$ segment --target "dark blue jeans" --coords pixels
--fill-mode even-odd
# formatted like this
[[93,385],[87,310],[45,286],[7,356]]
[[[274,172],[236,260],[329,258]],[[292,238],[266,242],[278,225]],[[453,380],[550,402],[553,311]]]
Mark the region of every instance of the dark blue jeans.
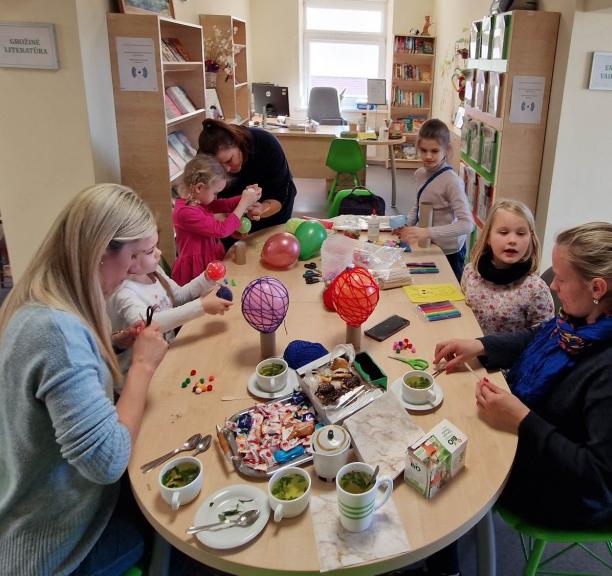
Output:
[[457,252],[453,254],[447,254],[446,256],[449,263],[458,281],[460,282],[463,272],[465,264],[466,248],[466,243],[464,243],[463,247]]
[[126,472],[121,481],[121,490],[118,502],[106,528],[90,552],[71,576],[119,576],[140,561],[152,541],[152,529],[141,513],[132,495],[128,477]]

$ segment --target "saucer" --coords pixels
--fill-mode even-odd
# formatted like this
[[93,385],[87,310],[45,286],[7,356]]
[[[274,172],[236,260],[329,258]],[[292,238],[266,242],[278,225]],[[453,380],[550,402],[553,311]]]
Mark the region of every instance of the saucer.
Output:
[[401,377],[391,384],[391,390],[396,396],[404,408],[410,411],[419,412],[431,411],[436,408],[442,403],[444,395],[441,387],[434,381],[433,388],[436,395],[433,402],[427,402],[423,404],[413,404],[405,401],[402,396],[402,390],[403,382]]
[[263,390],[258,386],[255,372],[253,372],[249,378],[247,386],[248,391],[253,395],[259,398],[266,399],[274,399],[291,393],[295,388],[299,388],[300,382],[297,373],[292,369],[288,368],[287,380],[285,386],[279,390],[274,392],[268,392]]

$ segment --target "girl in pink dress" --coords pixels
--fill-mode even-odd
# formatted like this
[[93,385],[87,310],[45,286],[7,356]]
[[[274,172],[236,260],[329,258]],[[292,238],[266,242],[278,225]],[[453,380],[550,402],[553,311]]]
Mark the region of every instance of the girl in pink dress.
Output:
[[185,167],[179,190],[180,198],[176,200],[172,215],[176,236],[178,255],[172,270],[172,277],[178,284],[183,285],[200,275],[209,263],[215,260],[222,260],[225,254],[225,249],[220,239],[231,235],[239,229],[241,224],[240,219],[249,207],[258,201],[261,195],[261,189],[256,185],[248,186],[241,195],[219,200],[216,195],[227,186],[229,176],[219,162],[213,157],[205,155],[196,155]]
[[471,263],[466,266],[462,277],[461,284],[468,305],[474,313],[485,335],[519,331],[548,320],[555,315],[553,300],[548,286],[538,275],[540,244],[534,229],[534,220],[530,210],[522,202],[511,200],[501,200],[494,205],[471,255]]

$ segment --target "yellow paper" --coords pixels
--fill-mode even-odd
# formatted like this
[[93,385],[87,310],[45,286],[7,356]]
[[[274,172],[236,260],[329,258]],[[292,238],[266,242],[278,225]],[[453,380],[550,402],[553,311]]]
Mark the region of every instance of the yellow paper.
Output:
[[358,140],[376,140],[377,138],[376,133],[372,131],[368,132],[358,132],[357,136]]
[[449,300],[464,300],[465,298],[459,288],[452,284],[429,284],[425,285],[412,285],[403,287],[404,291],[412,303],[428,303],[439,302]]

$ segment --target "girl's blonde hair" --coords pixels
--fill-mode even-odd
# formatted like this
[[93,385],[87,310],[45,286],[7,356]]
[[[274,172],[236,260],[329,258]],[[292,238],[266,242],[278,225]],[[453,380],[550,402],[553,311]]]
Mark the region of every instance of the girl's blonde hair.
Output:
[[482,257],[490,248],[489,240],[495,216],[499,211],[504,210],[524,219],[527,222],[531,239],[529,247],[521,262],[531,261],[531,265],[528,273],[535,273],[539,270],[541,249],[540,242],[535,231],[535,224],[533,215],[530,209],[523,203],[519,201],[506,199],[496,202],[493,206],[474,247],[471,254],[470,260],[475,270],[478,270],[478,266]]
[[556,239],[556,245],[567,247],[568,261],[583,279],[588,281],[598,277],[608,280],[608,291],[605,298],[611,297],[612,291],[612,224],[607,222],[591,222],[571,228],[560,233]]
[[221,179],[227,181],[229,177],[222,165],[217,161],[215,157],[204,154],[198,154],[191,160],[186,165],[184,169],[181,183],[179,187],[179,195],[189,202],[194,202],[193,191],[193,187],[199,183],[202,183],[207,186],[217,179]]
[[99,349],[115,380],[119,381],[121,375],[110,337],[110,327],[99,271],[100,263],[106,251],[120,251],[126,243],[153,235],[157,227],[152,212],[140,197],[129,188],[115,184],[98,184],[84,190],[72,199],[56,219],[38,251],[0,309],[0,336],[3,334],[13,314],[22,306],[28,303],[38,303],[76,315],[94,334]]

